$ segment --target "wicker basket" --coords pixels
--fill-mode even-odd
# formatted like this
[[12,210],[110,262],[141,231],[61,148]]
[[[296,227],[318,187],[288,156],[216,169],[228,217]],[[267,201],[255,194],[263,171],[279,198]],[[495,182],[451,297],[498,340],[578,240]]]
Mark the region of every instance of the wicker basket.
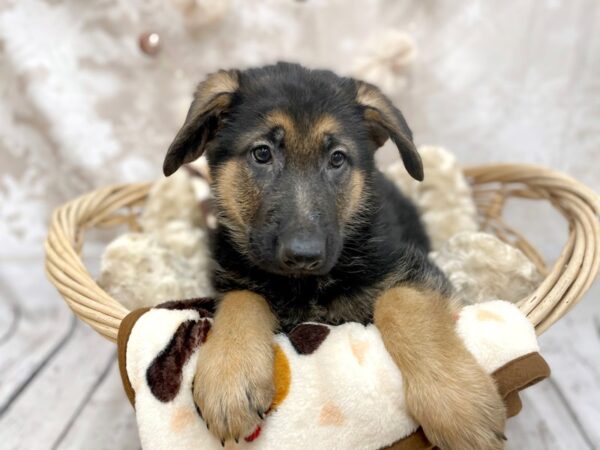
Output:
[[[470,168],[464,171],[471,182],[483,228],[522,250],[546,277],[536,290],[517,304],[536,327],[539,335],[572,308],[582,297],[597,276],[600,262],[600,197],[588,188],[570,177],[545,168],[529,165],[503,164]],[[137,212],[148,194],[151,183],[112,186],[88,193],[54,210],[45,246],[47,275],[77,316],[109,340],[116,341],[119,325],[129,311],[99,287],[86,269],[80,258],[85,230],[94,227],[109,227],[124,223],[135,229]],[[505,202],[510,196],[548,201],[565,217],[569,225],[569,233],[559,258],[549,269],[539,254],[524,238],[521,234],[504,223],[501,216]]]

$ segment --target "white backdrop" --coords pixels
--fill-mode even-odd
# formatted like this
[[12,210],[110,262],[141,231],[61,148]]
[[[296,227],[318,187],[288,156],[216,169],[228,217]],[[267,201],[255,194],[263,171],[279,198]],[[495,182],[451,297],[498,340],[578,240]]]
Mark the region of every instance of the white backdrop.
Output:
[[[110,183],[152,179],[160,175],[161,159],[185,112],[194,84],[207,73],[222,68],[255,65],[284,59],[364,77],[381,85],[404,111],[418,143],[443,145],[453,150],[464,164],[501,161],[534,162],[565,170],[600,191],[599,171],[600,125],[600,4],[594,0],[513,0],[493,3],[480,0],[375,0],[361,1],[335,0],[220,0],[133,0],[57,1],[5,0],[0,3],[0,257],[41,256],[41,245],[51,208],[83,192]],[[136,41],[144,31],[156,31],[161,37],[161,52],[153,58],[141,52]],[[562,229],[550,227],[543,241],[562,239]],[[397,156],[390,147],[379,156],[384,163]]]
[[[567,172],[600,191],[600,8],[599,0],[75,0],[0,0],[0,433],[3,449],[139,449],[133,413],[122,392],[113,346],[75,319],[43,275],[42,245],[51,208],[79,194],[104,185],[160,177],[163,155],[185,114],[195,83],[209,72],[222,68],[264,64],[281,58],[367,78],[382,87],[404,111],[419,144],[440,144],[454,151],[464,164],[506,161],[539,163]],[[581,304],[541,338],[542,351],[554,371],[551,379],[526,391],[523,412],[508,424],[509,449],[600,449],[600,307],[598,282]],[[521,203],[512,207],[512,219],[550,258],[559,252],[566,236],[564,222],[545,209]],[[138,37],[149,30],[160,34],[162,49],[154,58],[139,51]],[[85,265],[95,266],[105,237],[97,237]],[[378,154],[383,165],[397,158],[396,151],[388,146]]]

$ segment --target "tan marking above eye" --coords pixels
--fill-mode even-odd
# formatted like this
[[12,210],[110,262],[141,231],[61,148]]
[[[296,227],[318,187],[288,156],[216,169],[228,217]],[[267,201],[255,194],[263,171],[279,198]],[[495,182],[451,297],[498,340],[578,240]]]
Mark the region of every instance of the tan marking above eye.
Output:
[[328,135],[335,134],[339,133],[341,129],[341,125],[337,119],[331,115],[325,114],[317,119],[314,124],[312,128],[312,133],[314,137],[321,141]]
[[265,121],[270,128],[281,127],[284,131],[286,136],[290,137],[296,135],[296,125],[292,117],[288,114],[280,110],[274,110],[266,115]]
[[277,109],[268,113],[265,117],[265,123],[271,130],[274,128],[280,128],[283,133],[283,140],[286,148],[291,150],[290,155],[293,159],[297,155],[296,161],[301,164],[310,161],[306,156],[319,157],[322,153],[323,148],[327,138],[332,135],[339,134],[342,129],[341,123],[332,115],[326,113],[307,123],[297,123],[290,113]]

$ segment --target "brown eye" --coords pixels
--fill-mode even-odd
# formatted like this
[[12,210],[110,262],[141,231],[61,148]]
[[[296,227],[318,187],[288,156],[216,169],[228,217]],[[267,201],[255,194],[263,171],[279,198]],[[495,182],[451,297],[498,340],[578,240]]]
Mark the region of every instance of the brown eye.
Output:
[[331,167],[335,168],[339,168],[345,163],[346,159],[346,154],[341,151],[334,151],[330,156],[330,163]]
[[252,155],[255,161],[260,164],[268,164],[272,159],[272,155],[271,151],[269,147],[265,145],[261,145],[252,149]]

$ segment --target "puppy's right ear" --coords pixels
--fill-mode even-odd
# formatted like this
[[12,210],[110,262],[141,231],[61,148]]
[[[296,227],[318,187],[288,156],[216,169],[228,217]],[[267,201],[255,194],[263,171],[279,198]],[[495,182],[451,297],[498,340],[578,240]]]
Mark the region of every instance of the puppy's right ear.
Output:
[[200,83],[197,88],[185,121],[168,150],[163,165],[164,176],[170,176],[182,165],[196,159],[202,155],[208,143],[214,136],[220,124],[221,116],[231,104],[233,96],[239,87],[239,72],[234,70],[222,71],[207,76],[206,80]]

